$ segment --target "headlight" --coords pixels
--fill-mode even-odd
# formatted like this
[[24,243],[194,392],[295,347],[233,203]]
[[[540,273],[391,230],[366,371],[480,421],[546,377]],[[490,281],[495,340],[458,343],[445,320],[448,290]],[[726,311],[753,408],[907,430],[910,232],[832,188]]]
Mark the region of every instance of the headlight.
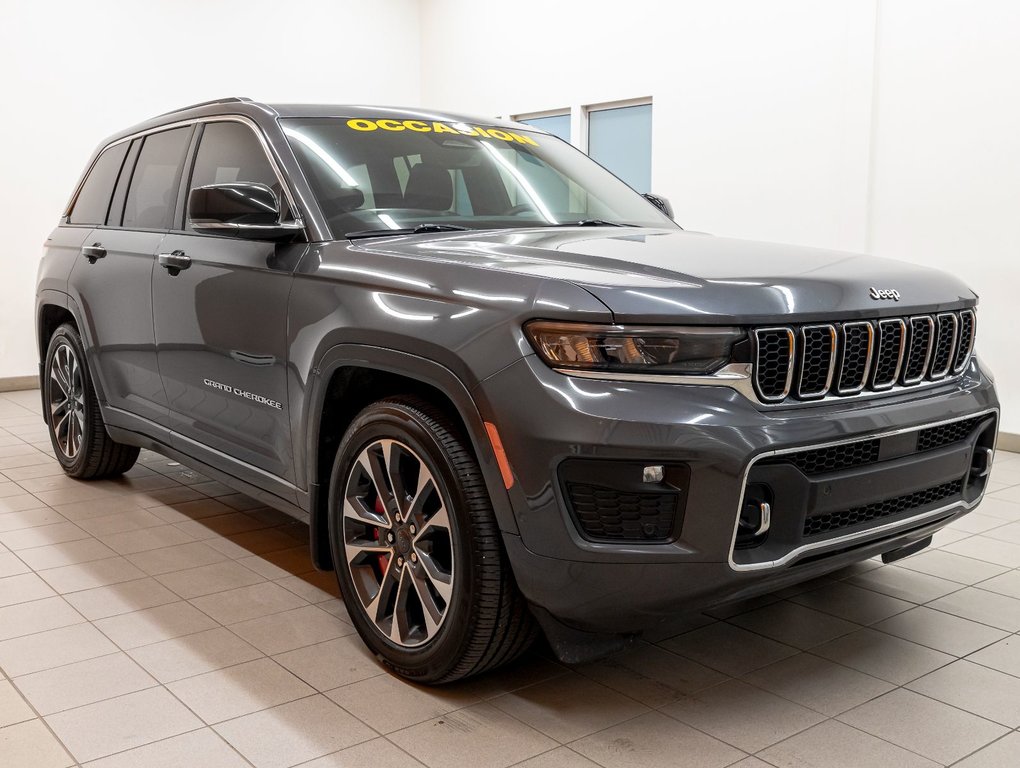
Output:
[[701,375],[710,374],[743,356],[736,354],[738,344],[746,338],[746,333],[738,327],[709,327],[687,326],[634,327],[542,321],[531,321],[525,325],[524,330],[539,356],[552,368],[653,374]]

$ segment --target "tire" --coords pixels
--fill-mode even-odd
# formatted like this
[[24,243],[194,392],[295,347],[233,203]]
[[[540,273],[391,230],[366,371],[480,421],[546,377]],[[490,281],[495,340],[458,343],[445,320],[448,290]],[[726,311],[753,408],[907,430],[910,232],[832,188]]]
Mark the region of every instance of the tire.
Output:
[[50,339],[45,360],[43,385],[44,389],[45,417],[55,455],[67,475],[81,479],[100,479],[121,475],[133,466],[139,454],[139,448],[115,442],[108,434],[87,366],[83,345],[76,329],[71,324],[64,324],[57,329]]
[[536,624],[516,585],[502,544],[501,535],[477,461],[458,427],[443,411],[418,398],[402,397],[373,403],[356,416],[337,450],[330,487],[328,520],[331,549],[341,592],[355,627],[366,644],[393,672],[418,683],[435,684],[451,682],[495,668],[516,658],[530,646],[537,634]]

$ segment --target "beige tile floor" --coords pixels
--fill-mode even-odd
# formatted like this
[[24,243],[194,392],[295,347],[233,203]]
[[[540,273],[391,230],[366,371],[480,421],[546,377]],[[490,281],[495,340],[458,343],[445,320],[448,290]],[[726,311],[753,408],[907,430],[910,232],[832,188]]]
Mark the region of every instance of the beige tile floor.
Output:
[[700,766],[1018,766],[1020,760],[1020,455],[999,455],[990,496],[979,509],[937,536],[934,548],[890,567],[875,561],[764,598],[709,611],[605,661],[572,670],[557,664],[541,648],[508,670],[433,691],[391,677],[365,651],[350,624],[331,575],[314,573],[306,551],[307,527],[151,452],[119,482],[78,483],[64,477],[52,457],[35,392],[0,393],[0,767],[5,768],[200,766],[284,767],[521,766],[536,768]]

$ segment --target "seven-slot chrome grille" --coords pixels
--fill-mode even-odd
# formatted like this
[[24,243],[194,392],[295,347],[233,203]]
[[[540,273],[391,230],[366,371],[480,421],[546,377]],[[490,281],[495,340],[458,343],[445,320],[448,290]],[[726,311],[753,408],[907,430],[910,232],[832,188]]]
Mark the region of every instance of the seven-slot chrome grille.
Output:
[[865,391],[878,392],[943,380],[964,370],[973,351],[977,319],[973,310],[967,310],[863,321],[756,328],[752,334],[754,357],[754,387],[759,398],[766,403],[780,403],[788,399],[807,401],[833,396],[851,396]]

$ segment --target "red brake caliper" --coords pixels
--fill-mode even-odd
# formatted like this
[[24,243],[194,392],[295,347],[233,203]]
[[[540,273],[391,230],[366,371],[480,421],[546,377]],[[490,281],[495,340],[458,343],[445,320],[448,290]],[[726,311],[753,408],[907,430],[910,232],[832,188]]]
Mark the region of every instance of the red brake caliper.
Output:
[[[382,576],[385,577],[388,568],[389,560],[389,556],[384,554],[379,554],[377,557]],[[385,510],[381,498],[377,496],[375,503],[374,510],[377,514],[385,516]],[[380,538],[379,528],[373,528],[373,537],[377,542]]]

